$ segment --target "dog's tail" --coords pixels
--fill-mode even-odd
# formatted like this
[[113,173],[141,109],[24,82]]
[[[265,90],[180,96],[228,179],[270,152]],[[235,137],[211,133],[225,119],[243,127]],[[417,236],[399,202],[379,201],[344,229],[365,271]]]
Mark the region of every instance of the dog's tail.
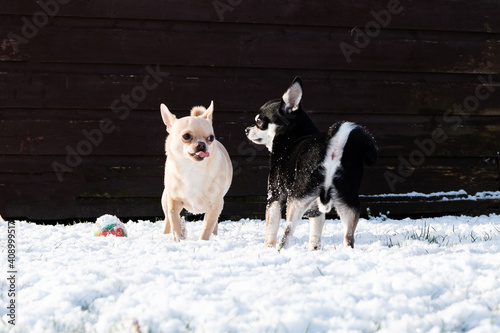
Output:
[[357,155],[362,159],[365,164],[369,166],[374,165],[378,158],[378,149],[374,139],[372,135],[363,127],[356,124],[351,123],[347,122],[343,122],[332,125],[329,129],[327,136],[330,141],[339,131],[341,127],[342,129],[347,124],[351,125],[351,130],[348,134],[348,142],[356,148],[353,150],[362,156]]
[[318,205],[321,212],[326,213],[330,211],[332,207],[332,196],[331,192],[333,188],[333,180],[338,169],[342,167],[342,158],[345,152],[344,148],[352,139],[353,133],[359,128],[356,124],[349,122],[340,122],[331,126],[326,137],[326,148],[325,157],[321,167],[324,177],[324,182],[321,187]]
[[205,107],[201,106],[196,106],[192,108],[190,112],[190,115],[194,117],[198,117],[204,114],[207,110]]
[[343,167],[342,159],[345,156],[348,162],[347,167],[353,162],[360,167],[362,173],[363,163],[370,166],[374,164],[378,157],[378,149],[372,136],[367,130],[360,126],[350,122],[340,122],[331,126],[327,135],[327,146],[325,158],[322,164],[322,168],[325,178],[320,190],[318,205],[320,211],[326,213],[332,209],[333,203],[332,199],[335,195],[336,190],[333,182],[335,175],[339,169]]

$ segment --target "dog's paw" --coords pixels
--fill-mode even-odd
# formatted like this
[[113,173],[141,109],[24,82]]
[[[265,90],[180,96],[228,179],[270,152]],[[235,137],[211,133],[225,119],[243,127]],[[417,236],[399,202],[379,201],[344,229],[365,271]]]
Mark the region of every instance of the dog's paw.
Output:
[[321,250],[321,236],[316,236],[312,234],[310,235],[309,244],[309,251],[316,251]]
[[321,243],[317,243],[313,244],[309,244],[309,251],[317,251],[321,250]]
[[354,237],[351,235],[347,236],[347,234],[344,239],[344,247],[347,248],[354,248]]
[[269,248],[273,248],[276,247],[276,241],[274,240],[275,241],[270,241],[266,240],[264,243],[264,246]]
[[176,234],[178,233],[173,232],[173,238],[174,242],[178,243],[181,240],[180,235]]

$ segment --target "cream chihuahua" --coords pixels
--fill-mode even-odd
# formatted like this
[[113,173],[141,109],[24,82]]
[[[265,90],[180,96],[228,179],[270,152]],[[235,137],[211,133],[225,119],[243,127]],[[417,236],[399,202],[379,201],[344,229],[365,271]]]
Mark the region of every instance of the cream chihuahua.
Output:
[[223,198],[230,186],[232,179],[232,165],[228,153],[222,144],[215,139],[212,123],[213,113],[213,100],[208,109],[202,106],[193,107],[190,116],[177,119],[163,103],[160,108],[161,114],[169,134],[166,140],[165,188],[162,197],[162,206],[165,216],[164,235],[172,231],[175,242],[186,238],[186,228],[179,214],[183,208],[194,214],[205,213],[202,232],[200,236],[200,240],[208,240],[212,232],[216,236],[218,219],[223,207]]

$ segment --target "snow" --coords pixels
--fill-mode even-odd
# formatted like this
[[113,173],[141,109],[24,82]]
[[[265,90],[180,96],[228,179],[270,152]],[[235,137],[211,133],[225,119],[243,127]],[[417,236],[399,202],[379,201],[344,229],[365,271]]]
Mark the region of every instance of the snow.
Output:
[[[500,199],[500,191],[488,191],[478,192],[474,195],[470,195],[464,190],[460,190],[456,191],[449,191],[443,192],[425,193],[417,192],[401,193],[379,194],[375,195],[376,197],[389,198],[407,197],[418,198],[426,198],[424,199],[441,197],[442,200],[458,201],[459,200],[470,200],[474,201],[486,199]],[[360,195],[360,197],[371,197],[371,195]]]
[[119,226],[123,224],[122,223],[119,219],[119,218],[114,215],[112,215],[106,214],[96,219],[96,227],[101,228],[106,228],[106,227],[111,225],[115,226]]
[[[210,241],[198,241],[202,226],[202,221],[188,223],[189,235],[186,241],[175,243],[170,235],[162,235],[163,222],[131,221],[125,223],[129,237],[93,237],[94,221],[65,226],[38,225],[24,221],[17,223],[18,312],[16,326],[9,326],[6,306],[0,307],[0,332],[302,332],[500,332],[500,215],[475,216],[448,216],[436,218],[394,220],[383,216],[360,221],[355,236],[355,249],[342,248],[343,232],[339,220],[326,221],[321,251],[308,252],[308,224],[305,219],[299,224],[289,249],[280,251],[264,247],[265,222],[260,220],[223,221],[219,224],[219,236],[213,236]],[[7,282],[3,278],[1,285],[1,304],[7,304]],[[7,234],[2,232],[0,238],[5,263]]]

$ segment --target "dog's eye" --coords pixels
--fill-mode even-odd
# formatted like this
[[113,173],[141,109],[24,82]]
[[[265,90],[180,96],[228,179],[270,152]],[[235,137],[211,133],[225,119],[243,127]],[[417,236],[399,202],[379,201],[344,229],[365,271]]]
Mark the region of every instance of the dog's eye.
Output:
[[182,138],[187,141],[188,141],[192,138],[191,134],[187,133],[183,135],[182,134]]
[[256,124],[260,129],[263,125],[263,121],[259,118],[257,119],[256,120]]
[[210,135],[207,139],[209,142],[213,142],[215,139],[214,135]]

